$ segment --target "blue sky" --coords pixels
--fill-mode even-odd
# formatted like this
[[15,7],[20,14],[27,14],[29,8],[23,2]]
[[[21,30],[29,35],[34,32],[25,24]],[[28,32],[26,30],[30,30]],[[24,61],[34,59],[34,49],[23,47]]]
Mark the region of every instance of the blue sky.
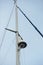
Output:
[[[25,42],[26,40],[27,44],[27,47],[26,48],[21,50],[20,54],[21,56],[20,57],[20,61],[21,65],[25,65],[23,64],[28,65],[43,65],[43,39],[38,33],[31,25],[21,13],[18,9],[18,25],[19,23],[18,27],[19,25],[18,29],[19,27],[19,32],[23,38]],[[34,24],[34,25],[38,26],[37,27],[42,33],[43,35],[43,0],[24,0],[26,1],[22,0],[18,0],[18,5],[28,17]],[[16,65],[16,42],[15,33],[14,33],[7,31],[6,30],[6,35],[4,39],[2,47],[0,51],[0,65]],[[0,0],[0,43],[1,45],[1,41],[5,30],[4,28],[6,27],[10,14],[14,4],[14,1],[12,0]],[[10,22],[8,26],[8,28],[15,30],[15,6],[14,9]]]

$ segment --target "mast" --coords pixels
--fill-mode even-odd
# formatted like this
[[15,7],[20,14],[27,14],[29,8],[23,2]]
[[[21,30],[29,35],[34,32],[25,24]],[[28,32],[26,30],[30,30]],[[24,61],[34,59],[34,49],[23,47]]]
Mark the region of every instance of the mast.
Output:
[[18,47],[18,13],[16,5],[17,5],[17,0],[16,0],[15,5],[15,11],[16,23],[16,32],[17,30],[16,37],[16,65],[20,65],[20,49]]
[[27,46],[26,42],[24,42],[22,38],[19,34],[18,29],[18,11],[17,4],[17,0],[15,0],[15,12],[16,24],[16,65],[20,65],[20,51],[21,49],[26,47]]
[[15,22],[16,27],[16,31],[6,28],[5,29],[12,32],[16,33],[16,65],[20,65],[20,50],[26,47],[27,46],[26,42],[24,42],[22,37],[21,36],[18,31],[18,15],[17,4],[17,0],[14,0],[15,8],[15,12],[16,24]]

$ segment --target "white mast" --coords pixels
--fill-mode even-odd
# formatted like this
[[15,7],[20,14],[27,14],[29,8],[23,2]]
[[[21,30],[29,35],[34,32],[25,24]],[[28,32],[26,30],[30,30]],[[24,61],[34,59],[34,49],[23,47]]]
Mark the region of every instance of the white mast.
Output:
[[16,1],[15,6],[15,10],[16,22],[16,32],[17,30],[16,37],[16,65],[20,65],[20,57],[19,59],[20,55],[20,49],[18,47],[18,13],[16,5],[17,5],[17,0]]
[[16,7],[17,3],[17,0],[14,0],[15,8],[15,12],[16,24],[16,31],[9,29],[5,28],[6,30],[16,33],[16,65],[20,65],[20,49],[25,48],[27,46],[26,42],[24,42],[18,31],[18,16],[17,5]]
[[16,23],[16,32],[17,30],[16,37],[16,65],[20,65],[20,50],[21,48],[25,48],[27,46],[26,42],[22,41],[24,40],[20,38],[22,37],[18,35],[18,15],[17,4],[17,0],[15,2],[15,11]]

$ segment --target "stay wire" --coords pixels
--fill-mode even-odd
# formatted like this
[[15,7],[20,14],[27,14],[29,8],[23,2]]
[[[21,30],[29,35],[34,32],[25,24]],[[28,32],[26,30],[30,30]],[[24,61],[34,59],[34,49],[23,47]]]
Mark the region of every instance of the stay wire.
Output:
[[[9,53],[12,46],[12,45],[11,43],[7,50],[3,60],[2,65],[3,65],[7,57],[8,53]],[[13,38],[12,43],[14,43],[14,39]],[[14,47],[14,44],[13,45]]]
[[43,39],[43,35],[38,29],[31,21],[21,9],[16,5],[16,6],[25,17],[31,24],[35,29],[41,36]]
[[[14,8],[14,4],[13,6],[9,19],[7,24],[6,27],[7,28],[10,22],[11,17],[13,13]],[[4,30],[4,33],[2,39],[0,46],[0,50],[1,49],[4,39],[6,34],[6,30]]]

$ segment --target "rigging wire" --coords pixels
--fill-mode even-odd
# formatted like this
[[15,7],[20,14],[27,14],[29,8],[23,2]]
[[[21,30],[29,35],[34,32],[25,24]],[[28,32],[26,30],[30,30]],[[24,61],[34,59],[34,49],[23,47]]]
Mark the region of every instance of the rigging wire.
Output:
[[43,35],[38,29],[31,21],[21,9],[16,5],[16,6],[25,17],[31,24],[35,29],[41,36],[42,38],[43,36]]
[[[6,30],[4,30],[4,33],[2,39],[0,46],[0,50],[1,49],[4,39],[6,34]],[[9,24],[12,14],[14,9],[14,4],[13,6],[9,19],[7,24],[6,27],[7,28]]]
[[[4,61],[2,62],[2,65],[3,65],[7,57],[8,53],[10,52],[10,49],[12,47],[12,44],[10,44],[10,47],[8,47],[7,51],[6,51],[6,54],[5,54],[4,59],[3,59]],[[14,39],[12,40],[12,43],[14,43]],[[13,45],[14,45],[14,44]]]

